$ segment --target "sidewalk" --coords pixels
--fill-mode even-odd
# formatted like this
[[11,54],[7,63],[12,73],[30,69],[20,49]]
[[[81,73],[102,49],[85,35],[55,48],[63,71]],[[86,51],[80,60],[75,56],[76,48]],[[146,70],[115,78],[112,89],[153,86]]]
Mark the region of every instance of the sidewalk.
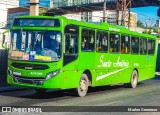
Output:
[[5,92],[9,92],[14,91],[27,89],[25,88],[16,86],[8,85],[0,85],[0,93]]

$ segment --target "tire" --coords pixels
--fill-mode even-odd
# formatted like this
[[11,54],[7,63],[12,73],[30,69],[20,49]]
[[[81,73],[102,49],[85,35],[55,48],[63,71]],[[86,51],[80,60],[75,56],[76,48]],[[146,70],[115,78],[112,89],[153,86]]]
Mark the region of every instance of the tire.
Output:
[[76,96],[82,97],[86,96],[88,90],[88,86],[89,82],[87,75],[84,73],[83,73],[80,80],[79,85],[79,87],[75,89],[75,92]]
[[47,89],[35,89],[36,93],[41,94],[42,94],[46,93]]
[[125,86],[131,88],[136,88],[138,83],[138,72],[135,70],[134,70],[131,75],[130,83],[126,83]]

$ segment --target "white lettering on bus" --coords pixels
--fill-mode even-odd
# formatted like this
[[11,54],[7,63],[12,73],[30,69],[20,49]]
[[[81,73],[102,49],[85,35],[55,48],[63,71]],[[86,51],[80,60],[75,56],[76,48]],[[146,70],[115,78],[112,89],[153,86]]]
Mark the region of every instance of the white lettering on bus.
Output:
[[113,66],[116,67],[128,67],[129,65],[129,63],[127,59],[126,61],[124,60],[120,61],[120,57],[118,57],[117,62],[113,63]]
[[120,32],[120,29],[114,28],[109,27],[110,32],[111,31],[115,31]]
[[116,62],[112,62],[109,60],[106,62],[104,62],[103,58],[104,60],[104,56],[103,54],[100,58],[101,65],[98,65],[98,68],[105,67],[111,67],[113,64],[113,67],[128,67],[129,65],[129,61],[127,60],[121,60],[120,62],[120,55],[118,58]]
[[104,62],[103,60],[104,56],[103,54],[100,58],[100,63],[101,61],[102,65],[98,65],[99,69],[101,67],[111,67],[112,63],[111,61],[110,63],[110,59],[108,62]]

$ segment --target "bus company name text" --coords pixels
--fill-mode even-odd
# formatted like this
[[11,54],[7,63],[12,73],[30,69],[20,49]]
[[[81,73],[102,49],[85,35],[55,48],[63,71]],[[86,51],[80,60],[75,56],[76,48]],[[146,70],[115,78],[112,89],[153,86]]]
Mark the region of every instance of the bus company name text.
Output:
[[104,56],[103,54],[100,58],[101,65],[98,65],[98,68],[105,67],[112,67],[110,66],[117,67],[128,67],[129,65],[129,61],[127,60],[120,60],[120,55],[118,58],[116,62],[112,62],[109,60],[105,62],[104,60]]

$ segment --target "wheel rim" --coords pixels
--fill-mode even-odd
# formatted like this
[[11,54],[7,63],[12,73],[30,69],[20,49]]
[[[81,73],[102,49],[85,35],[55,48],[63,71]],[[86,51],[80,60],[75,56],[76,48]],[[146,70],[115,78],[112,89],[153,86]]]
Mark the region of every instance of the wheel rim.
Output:
[[86,80],[82,79],[80,83],[80,91],[83,92],[87,90],[87,84]]
[[137,84],[137,74],[135,72],[132,77],[132,84],[133,88],[135,88]]

